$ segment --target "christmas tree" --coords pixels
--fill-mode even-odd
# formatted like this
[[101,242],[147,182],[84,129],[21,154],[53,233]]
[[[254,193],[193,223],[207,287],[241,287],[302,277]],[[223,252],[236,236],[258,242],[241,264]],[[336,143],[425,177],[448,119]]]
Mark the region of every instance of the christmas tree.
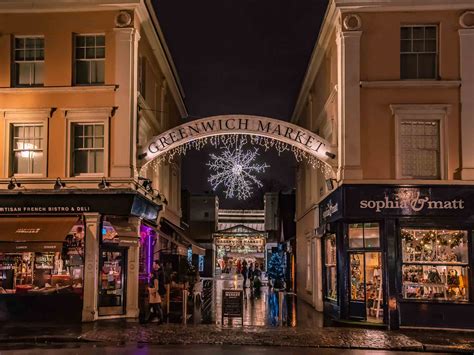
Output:
[[272,281],[273,286],[276,288],[283,288],[284,274],[283,258],[282,257],[280,252],[275,252],[277,253],[273,253],[270,259],[268,267],[268,276]]

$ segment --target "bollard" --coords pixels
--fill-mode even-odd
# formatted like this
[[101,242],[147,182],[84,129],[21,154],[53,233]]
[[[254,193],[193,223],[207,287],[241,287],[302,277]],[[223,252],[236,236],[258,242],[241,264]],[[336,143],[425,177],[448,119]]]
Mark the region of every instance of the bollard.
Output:
[[278,294],[278,304],[279,318],[278,323],[279,321],[279,326],[283,326],[283,303],[285,295],[285,292],[283,291],[279,291]]
[[182,321],[183,325],[186,325],[187,321],[187,299],[188,299],[187,295],[188,291],[185,289],[181,292],[183,292],[182,299],[183,299],[182,306]]

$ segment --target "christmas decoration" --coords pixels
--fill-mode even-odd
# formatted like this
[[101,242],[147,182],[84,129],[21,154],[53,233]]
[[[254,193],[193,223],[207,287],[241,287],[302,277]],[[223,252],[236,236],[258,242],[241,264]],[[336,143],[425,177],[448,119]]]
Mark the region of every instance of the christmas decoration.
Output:
[[306,152],[288,144],[271,138],[253,135],[239,134],[227,134],[210,137],[198,138],[190,142],[185,143],[169,151],[141,167],[139,172],[142,176],[150,165],[153,170],[158,170],[162,163],[172,163],[176,157],[185,156],[189,150],[194,150],[199,151],[209,145],[218,148],[223,144],[227,144],[241,139],[249,143],[254,146],[262,148],[265,152],[271,149],[275,149],[280,154],[286,151],[292,152],[297,162],[305,161],[313,168],[321,171],[325,178],[333,177],[334,172],[330,165],[321,161],[314,156],[307,153]]
[[268,268],[268,276],[272,281],[274,288],[284,288],[284,269],[283,260],[281,252],[276,252],[271,254],[272,255],[269,261]]
[[263,186],[260,180],[258,180],[255,174],[264,172],[270,166],[266,164],[257,164],[255,161],[258,155],[258,147],[251,150],[243,150],[247,140],[241,138],[224,140],[221,147],[222,151],[221,155],[209,154],[211,160],[206,164],[212,173],[208,180],[214,191],[223,185],[226,198],[232,198],[236,197],[240,200],[244,200],[248,198],[252,195],[253,185],[259,187]]

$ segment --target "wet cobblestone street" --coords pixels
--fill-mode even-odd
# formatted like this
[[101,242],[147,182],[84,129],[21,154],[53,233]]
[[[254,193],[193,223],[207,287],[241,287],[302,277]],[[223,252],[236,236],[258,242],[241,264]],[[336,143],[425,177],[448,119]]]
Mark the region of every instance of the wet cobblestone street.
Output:
[[212,311],[213,324],[161,324],[155,323],[141,324],[134,320],[104,320],[92,323],[71,325],[51,324],[15,324],[7,323],[0,325],[0,347],[10,347],[16,344],[74,343],[85,344],[129,346],[131,344],[146,344],[150,346],[217,345],[305,348],[365,349],[399,351],[474,352],[474,332],[455,332],[428,330],[410,330],[392,331],[357,328],[323,327],[322,315],[304,302],[291,301],[285,308],[289,326],[279,326],[274,320],[279,311],[274,309],[277,296],[263,286],[261,297],[255,298],[248,288],[245,293],[243,326],[240,320],[224,325],[220,324],[221,298],[222,288],[242,288],[241,279],[231,278],[216,281]]

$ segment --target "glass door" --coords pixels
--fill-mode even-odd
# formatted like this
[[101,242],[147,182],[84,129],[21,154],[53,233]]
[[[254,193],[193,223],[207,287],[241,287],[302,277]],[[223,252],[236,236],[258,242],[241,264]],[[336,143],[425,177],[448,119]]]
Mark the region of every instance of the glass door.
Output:
[[379,228],[378,224],[372,223],[364,223],[362,224],[351,224],[349,227],[349,248],[358,249],[349,252],[349,313],[351,318],[376,323],[384,323],[384,294],[382,252],[378,250],[380,246],[379,239]]
[[99,316],[112,315],[121,315],[125,313],[125,300],[126,278],[126,260],[127,254],[126,249],[113,246],[103,246],[100,251],[99,274]]

